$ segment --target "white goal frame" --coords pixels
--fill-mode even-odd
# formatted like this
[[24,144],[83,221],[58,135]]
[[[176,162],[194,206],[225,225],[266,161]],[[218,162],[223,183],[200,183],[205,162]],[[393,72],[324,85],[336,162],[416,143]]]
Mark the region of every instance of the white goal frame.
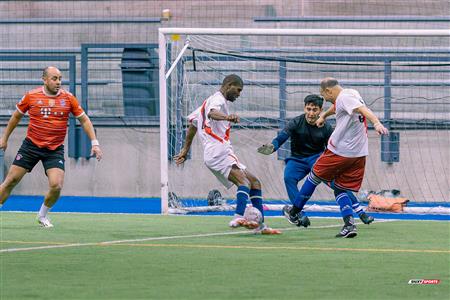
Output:
[[450,29],[434,29],[426,30],[404,29],[272,29],[250,28],[159,28],[159,83],[160,117],[160,149],[161,201],[161,210],[162,214],[168,214],[168,195],[169,191],[168,164],[168,147],[167,84],[167,80],[170,76],[171,72],[179,61],[183,53],[187,48],[187,44],[167,72],[166,44],[168,35],[232,35],[237,36],[242,35],[259,36],[257,35],[272,36],[349,36],[400,37],[439,36],[446,37],[450,37]]

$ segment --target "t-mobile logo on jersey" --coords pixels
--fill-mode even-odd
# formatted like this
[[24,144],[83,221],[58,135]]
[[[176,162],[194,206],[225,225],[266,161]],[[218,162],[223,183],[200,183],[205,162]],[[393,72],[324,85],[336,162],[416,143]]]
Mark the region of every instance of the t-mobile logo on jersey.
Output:
[[51,108],[47,107],[42,107],[40,110],[41,116],[42,114],[44,118],[48,118],[51,113]]

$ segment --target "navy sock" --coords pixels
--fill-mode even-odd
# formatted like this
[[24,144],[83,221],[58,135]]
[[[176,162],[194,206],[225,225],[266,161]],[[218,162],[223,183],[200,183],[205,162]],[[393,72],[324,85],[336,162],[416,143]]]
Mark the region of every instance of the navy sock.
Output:
[[246,205],[249,198],[250,189],[246,186],[244,185],[242,185],[238,187],[237,191],[236,200],[237,204],[236,205],[236,209],[235,213],[239,215],[243,216],[245,211]]
[[262,220],[263,223],[264,221],[263,200],[262,195],[262,191],[259,189],[251,189],[249,195],[250,195],[250,199],[252,203],[253,207],[257,208],[261,213],[263,217]]
[[306,203],[309,199],[315,190],[315,189],[319,183],[320,185],[320,179],[317,178],[313,173],[309,173],[304,183],[296,197],[294,201],[294,205],[295,211],[301,211]]
[[354,220],[352,215],[349,215],[343,218],[343,219],[346,226],[353,225],[354,225]]
[[352,216],[353,214],[352,204],[351,201],[346,192],[341,190],[339,194],[337,190],[336,193],[336,201],[340,207],[341,214],[343,218],[347,217],[348,216]]
[[355,204],[352,204],[353,211],[359,216],[364,213],[364,211],[362,207],[361,207],[359,203]]
[[352,208],[354,212],[358,214],[358,216],[365,212],[364,211],[362,207],[361,207],[359,202],[353,193],[349,191],[347,191],[347,195],[351,201],[352,205]]

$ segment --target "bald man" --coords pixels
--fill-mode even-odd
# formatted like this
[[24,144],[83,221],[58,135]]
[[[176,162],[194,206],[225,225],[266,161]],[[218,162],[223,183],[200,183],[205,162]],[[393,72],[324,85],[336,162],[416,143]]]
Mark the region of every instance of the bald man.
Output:
[[327,148],[317,160],[294,201],[294,205],[286,216],[289,222],[298,226],[309,225],[310,221],[302,212],[304,206],[311,196],[317,186],[322,182],[334,183],[334,193],[344,221],[344,225],[336,237],[353,238],[358,234],[353,218],[352,203],[347,192],[356,192],[360,189],[364,176],[366,157],[368,153],[367,120],[371,122],[378,134],[388,134],[388,131],[366,105],[359,92],[353,89],[343,89],[335,78],[328,77],[322,80],[320,86],[320,94],[327,101],[332,103],[332,107],[319,117],[315,124],[323,126],[325,119],[332,114],[336,114],[336,127],[328,141]]
[[19,183],[26,173],[31,171],[38,162],[42,162],[48,181],[49,189],[40,208],[37,219],[41,226],[47,228],[54,227],[47,215],[50,209],[59,199],[64,180],[64,140],[66,135],[68,119],[70,114],[77,118],[91,141],[91,155],[95,155],[98,161],[102,158],[102,152],[91,121],[79,104],[75,96],[61,88],[62,75],[58,68],[50,66],[44,69],[42,74],[43,86],[27,92],[18,104],[7,125],[0,140],[0,149],[6,150],[9,137],[20,121],[24,114],[28,112],[30,119],[26,137],[17,153],[4,181],[0,186],[0,208],[6,201],[14,187]]

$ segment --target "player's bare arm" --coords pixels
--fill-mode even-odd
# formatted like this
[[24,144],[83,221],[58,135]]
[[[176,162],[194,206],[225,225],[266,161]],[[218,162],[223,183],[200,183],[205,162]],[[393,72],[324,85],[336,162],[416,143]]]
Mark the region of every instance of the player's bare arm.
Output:
[[335,114],[335,105],[333,104],[329,109],[319,116],[319,117],[316,121],[316,126],[321,127],[323,127],[325,123],[326,118],[327,118],[332,115]]
[[184,146],[178,154],[174,156],[175,163],[178,165],[183,164],[185,161],[188,153],[192,144],[192,142],[197,132],[197,128],[194,125],[190,124],[187,130],[186,138]]
[[240,119],[238,115],[234,114],[227,115],[217,110],[213,109],[209,112],[208,117],[210,119],[218,121],[228,121],[234,123],[239,123],[240,121]]
[[374,127],[378,134],[388,134],[388,130],[383,126],[379,120],[371,110],[365,106],[360,106],[354,110],[355,112],[359,113],[368,119],[374,126]]
[[96,159],[100,161],[103,155],[103,154],[96,136],[93,125],[89,118],[86,114],[81,115],[78,119],[83,129],[86,133],[91,141],[92,148],[91,149],[91,155],[95,155]]
[[2,137],[0,139],[0,149],[4,150],[5,151],[7,147],[7,144],[9,137],[20,121],[23,116],[20,112],[16,110],[12,115],[6,127]]

